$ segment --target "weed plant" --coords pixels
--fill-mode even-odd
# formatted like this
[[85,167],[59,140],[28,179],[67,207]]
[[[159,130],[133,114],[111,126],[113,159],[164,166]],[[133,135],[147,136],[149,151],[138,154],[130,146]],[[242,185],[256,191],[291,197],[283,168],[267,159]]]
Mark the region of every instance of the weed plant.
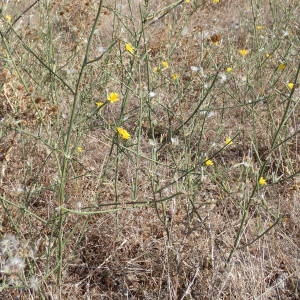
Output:
[[300,3],[296,0],[163,0],[121,0],[117,1],[97,0],[38,0],[30,1],[1,1],[0,30],[0,213],[0,299],[135,299],[299,299],[300,287],[299,253],[300,181],[299,166],[300,94],[299,83],[300,61]]

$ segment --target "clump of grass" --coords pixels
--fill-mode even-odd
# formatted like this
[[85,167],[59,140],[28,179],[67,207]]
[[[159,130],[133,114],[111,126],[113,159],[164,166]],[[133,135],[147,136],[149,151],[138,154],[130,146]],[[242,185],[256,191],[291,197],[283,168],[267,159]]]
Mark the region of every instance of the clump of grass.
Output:
[[34,298],[58,297],[63,298],[96,298],[221,299],[229,297],[246,299],[276,297],[295,299],[299,293],[299,273],[296,256],[299,227],[299,156],[298,152],[299,114],[299,86],[298,31],[299,4],[295,1],[250,2],[234,1],[192,1],[156,2],[148,1],[72,1],[58,2],[36,1],[31,4],[9,2],[3,4],[1,13],[0,80],[1,88],[0,119],[1,205],[1,293]]

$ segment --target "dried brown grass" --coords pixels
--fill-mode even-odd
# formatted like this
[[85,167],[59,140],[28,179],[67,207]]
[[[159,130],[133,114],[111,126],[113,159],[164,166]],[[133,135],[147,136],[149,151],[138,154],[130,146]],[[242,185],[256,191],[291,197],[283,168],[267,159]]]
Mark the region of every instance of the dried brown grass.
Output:
[[[51,88],[51,75],[26,53],[19,42],[11,37],[10,42],[16,54],[16,64],[25,75],[23,60],[28,64],[32,77],[23,75],[30,84],[25,88],[10,64],[1,63],[0,117],[6,119],[1,133],[1,194],[8,202],[1,202],[1,235],[12,233],[35,254],[24,253],[27,265],[23,274],[23,282],[1,273],[1,299],[115,299],[299,299],[300,272],[299,267],[299,181],[296,177],[267,187],[255,195],[239,246],[229,264],[225,263],[234,244],[242,213],[241,207],[254,186],[249,177],[243,182],[238,164],[249,161],[253,175],[259,168],[259,162],[266,154],[270,146],[272,126],[277,125],[284,110],[275,103],[281,101],[284,88],[278,84],[279,92],[273,95],[266,87],[270,75],[257,74],[259,80],[252,79],[252,93],[238,86],[248,66],[237,65],[236,80],[231,83],[240,92],[232,97],[219,82],[209,106],[216,107],[236,105],[236,99],[242,103],[255,98],[259,89],[261,94],[274,96],[273,101],[267,108],[263,102],[254,107],[236,107],[206,119],[201,140],[189,129],[178,132],[179,145],[167,142],[158,155],[159,164],[154,166],[150,159],[136,159],[133,153],[122,153],[115,148],[111,151],[111,130],[98,119],[86,121],[86,127],[79,129],[80,145],[84,145],[84,151],[73,160],[70,166],[70,176],[65,189],[66,197],[65,206],[71,209],[93,208],[118,201],[122,210],[94,215],[68,214],[63,229],[65,238],[63,282],[57,287],[55,273],[55,239],[57,235],[55,213],[59,204],[57,195],[59,150],[62,145],[61,132],[67,124],[72,100],[60,83]],[[190,66],[203,66],[205,73],[212,74],[213,66],[225,60],[225,65],[235,63],[234,52],[241,47],[253,48],[251,7],[248,1],[221,1],[220,5],[212,5],[207,1],[198,1],[201,8],[194,12],[183,4],[158,21],[146,32],[151,68],[164,59],[172,61],[172,69],[182,73],[180,90],[174,83],[156,88],[159,98],[153,100],[155,127],[143,116],[140,150],[143,156],[151,157],[152,147],[149,143],[153,131],[158,140],[167,140],[166,130],[171,127],[176,128],[190,113],[201,90],[202,79],[190,73]],[[74,83],[73,72],[78,72],[87,34],[93,22],[97,1],[52,1],[47,16],[42,5],[36,7],[16,25],[16,30],[37,53],[51,65],[51,56],[45,47],[47,36],[42,34],[48,17],[51,21],[54,53],[56,67],[62,66],[68,56],[75,55],[61,73]],[[92,104],[120,83],[115,79],[126,78],[127,57],[122,61],[115,57],[119,51],[117,46],[107,60],[88,70],[81,89],[88,92],[81,103],[88,103],[78,115],[83,116],[88,113]],[[214,157],[215,167],[213,176],[195,174],[176,183],[158,193],[153,193],[153,182],[157,181],[162,188],[182,175],[181,170],[197,164],[198,154],[212,153],[221,147],[226,134],[232,135],[240,130],[239,140],[232,147]],[[297,137],[273,154],[267,167],[269,174],[293,175],[299,166],[299,147]],[[98,55],[99,47],[107,47],[113,36],[125,41],[130,38],[129,34],[114,36],[120,34],[111,9],[115,3],[106,3],[94,41],[93,54]],[[133,130],[139,121],[139,91],[146,89],[145,74],[141,71],[128,101],[127,126]],[[281,23],[267,10],[268,4],[262,1],[258,17],[269,30],[268,39],[279,37]],[[161,205],[153,202],[143,206],[125,205],[133,199],[133,179],[137,168],[135,201],[149,201],[158,200],[180,192],[177,196]],[[102,112],[108,123],[113,124],[120,112],[120,107],[107,107]],[[265,235],[249,246],[246,245],[275,221],[278,214],[285,217]],[[21,11],[26,2],[7,4],[7,12]],[[289,22],[289,30],[299,31],[296,9]],[[122,16],[129,27],[133,26],[125,15],[130,13],[127,3],[123,3]],[[278,55],[269,66],[270,72],[287,49],[283,46]],[[296,108],[290,126],[299,125],[299,108]],[[213,45],[211,38],[216,33],[223,38],[220,46]],[[162,104],[169,105],[175,116],[171,121]],[[37,289],[31,288],[29,277],[37,277],[39,284]],[[295,1],[276,1],[284,6],[293,5],[299,9]],[[220,183],[225,178],[231,193],[226,192]],[[133,15],[138,16],[137,1],[133,1]],[[295,66],[296,56],[291,55],[286,58]],[[179,101],[174,100],[181,93],[186,95]],[[58,147],[54,150],[41,140]],[[158,4],[150,1],[154,12]],[[204,115],[198,114],[198,120],[205,119]],[[39,216],[43,223],[27,211]],[[299,47],[297,36],[293,42]],[[182,28],[189,33],[181,35]],[[141,24],[137,18],[135,25]],[[158,5],[164,8],[165,2]],[[192,82],[188,89],[183,88]]]

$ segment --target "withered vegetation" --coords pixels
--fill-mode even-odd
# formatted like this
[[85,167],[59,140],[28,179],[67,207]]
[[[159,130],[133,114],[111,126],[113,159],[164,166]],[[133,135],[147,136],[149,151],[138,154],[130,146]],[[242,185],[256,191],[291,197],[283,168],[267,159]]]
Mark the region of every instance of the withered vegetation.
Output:
[[[1,1],[0,91],[0,299],[300,299],[300,178],[299,169],[300,91],[299,86],[300,54],[300,4],[298,0],[219,0],[164,1],[144,0],[85,0],[44,0],[30,1]],[[116,131],[117,126],[125,129],[131,136],[124,140]],[[107,101],[108,93],[118,93],[120,100],[114,103]],[[128,43],[132,45],[132,51],[125,51]],[[243,57],[239,50],[248,50]],[[212,165],[204,164],[209,159]]]

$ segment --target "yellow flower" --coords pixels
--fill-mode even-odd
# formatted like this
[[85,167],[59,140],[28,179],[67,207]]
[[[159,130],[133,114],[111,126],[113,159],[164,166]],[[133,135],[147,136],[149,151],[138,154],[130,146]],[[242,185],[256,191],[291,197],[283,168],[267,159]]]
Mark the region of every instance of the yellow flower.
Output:
[[264,177],[260,177],[258,182],[260,186],[261,185],[266,185],[267,183],[266,179]]
[[208,159],[203,163],[207,166],[211,166],[215,164],[214,163],[212,160]]
[[96,102],[95,101],[95,105],[100,108],[101,107],[105,104],[104,103],[100,101]]
[[240,55],[242,55],[244,57],[249,54],[249,50],[247,49],[240,49],[239,51]]
[[216,4],[220,2],[220,0],[212,0],[213,3]]
[[12,16],[10,15],[5,15],[5,18],[7,22],[11,24],[12,22]]
[[177,73],[175,73],[171,75],[172,79],[175,81],[181,76]]
[[283,63],[280,63],[277,68],[279,69],[277,70],[281,70],[281,71],[285,69],[286,67],[287,66]]
[[118,93],[112,92],[109,94],[108,93],[107,100],[112,103],[116,102],[120,100],[120,97]]
[[120,138],[121,137],[123,139],[127,140],[131,138],[131,136],[129,132],[125,129],[121,127],[117,127],[116,130]]
[[294,83],[289,82],[287,85],[287,86],[291,91],[294,87]]
[[190,3],[190,0],[185,0],[185,3]]
[[125,46],[125,50],[130,53],[133,54],[135,53],[135,49],[132,45],[131,43],[126,43]]
[[154,72],[152,73],[157,73],[159,69],[158,67],[153,67],[152,71]]
[[233,70],[233,68],[231,67],[227,67],[226,70],[226,72],[231,73]]
[[258,30],[262,30],[264,27],[260,25],[257,25],[256,28]]
[[78,153],[82,153],[84,151],[83,147],[79,146],[76,148],[76,150]]
[[226,145],[232,145],[233,143],[232,139],[230,137],[226,137],[225,142]]
[[161,64],[165,70],[166,69],[169,68],[169,63],[166,61],[162,61]]

